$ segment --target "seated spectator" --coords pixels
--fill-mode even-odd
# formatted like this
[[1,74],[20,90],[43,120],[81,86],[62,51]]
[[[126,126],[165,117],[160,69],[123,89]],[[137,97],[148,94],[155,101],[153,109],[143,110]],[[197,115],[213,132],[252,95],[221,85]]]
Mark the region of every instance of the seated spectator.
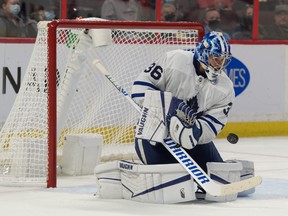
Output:
[[241,17],[240,23],[239,26],[236,27],[233,34],[232,35],[232,39],[245,40],[252,39],[253,18],[253,6],[248,4],[244,12],[240,15]]
[[205,34],[206,34],[211,31],[215,31],[222,32],[222,33],[226,40],[227,40],[231,39],[230,35],[222,30],[220,27],[221,23],[221,16],[218,10],[216,9],[208,9],[205,11],[204,18],[205,30]]
[[284,40],[288,40],[288,5],[286,4],[281,4],[283,5],[278,5],[275,7],[274,16],[274,23],[276,24],[270,25],[268,26],[266,30],[266,34],[264,39]]
[[44,21],[45,19],[45,10],[43,6],[39,6],[38,10],[35,12],[31,13],[30,17],[32,17],[30,18],[38,22],[40,21]]
[[165,3],[162,5],[161,14],[161,21],[178,21],[182,19],[181,15],[179,13],[175,4],[171,3]]
[[0,37],[36,37],[37,31],[37,29],[36,22],[29,19],[24,20],[19,16],[18,15],[20,11],[20,1],[18,0],[0,0],[0,6],[1,4],[0,13]]
[[226,10],[222,10],[220,11],[221,19],[221,30],[227,33],[231,36],[234,31],[235,26],[238,26],[240,22],[240,19],[238,14],[233,10],[228,9]]
[[[250,40],[252,39],[253,27],[253,11],[254,13],[253,5],[248,5],[250,4],[246,5],[245,9],[240,15],[241,18],[240,23],[234,30],[232,34],[232,39],[241,40]],[[258,25],[258,39],[263,39],[265,34],[263,25],[259,24]]]
[[38,22],[41,21],[50,21],[54,19],[55,18],[55,14],[53,10],[52,9],[46,10],[45,9],[43,6],[39,6],[38,10],[36,12],[32,13],[30,17],[34,20]]
[[139,7],[138,1],[134,0],[105,0],[102,6],[101,11],[101,16],[103,19],[114,20],[132,21],[136,21],[141,20],[140,5]]

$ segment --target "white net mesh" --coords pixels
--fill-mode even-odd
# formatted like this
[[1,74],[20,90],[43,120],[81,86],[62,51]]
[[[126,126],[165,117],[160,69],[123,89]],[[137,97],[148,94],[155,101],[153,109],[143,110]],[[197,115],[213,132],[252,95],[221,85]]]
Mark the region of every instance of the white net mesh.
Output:
[[[91,63],[98,58],[116,81],[130,93],[133,82],[137,76],[141,72],[163,53],[169,50],[180,48],[192,48],[198,38],[198,31],[185,29],[175,30],[164,29],[160,30],[142,29],[117,29],[96,30],[92,33],[82,28],[79,22],[79,27],[71,29],[57,29],[57,114],[58,156],[61,156],[64,135],[72,133],[76,134],[95,133],[102,134],[104,138],[104,144],[101,160],[130,159],[135,156],[133,144],[134,140],[133,129],[139,114],[131,105]],[[41,23],[31,59],[14,105],[0,133],[0,182],[46,182],[48,169],[48,146],[47,141],[48,137],[47,90],[47,58],[56,58],[53,56],[47,57],[47,23]]]

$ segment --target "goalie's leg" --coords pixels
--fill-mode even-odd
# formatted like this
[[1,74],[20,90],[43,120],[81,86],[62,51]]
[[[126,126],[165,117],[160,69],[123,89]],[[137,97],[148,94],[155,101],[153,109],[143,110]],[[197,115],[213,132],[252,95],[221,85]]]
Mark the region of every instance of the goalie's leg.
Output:
[[[174,157],[170,154],[165,147],[161,144],[160,143],[155,145],[154,143],[151,144],[148,140],[140,139],[136,139],[135,142],[135,149],[138,156],[144,164],[163,164],[178,163]],[[213,142],[210,142],[210,143],[199,145],[190,150],[185,150],[195,161],[206,173],[207,171],[206,162],[223,162],[223,160],[215,146]]]
[[210,142],[206,144],[202,144],[196,145],[193,149],[189,150],[186,150],[190,156],[194,159],[203,170],[207,173],[207,165],[206,167],[207,162],[223,162],[223,160],[221,156],[214,143],[212,142]]
[[147,140],[141,139],[137,139],[136,137],[135,142],[135,149],[138,156],[143,163],[144,164],[150,165],[155,164],[165,164],[178,163],[171,153],[160,143],[151,143]]
[[97,196],[100,198],[115,198],[117,199],[122,198],[141,202],[156,203],[175,203],[191,201],[196,199],[195,192],[195,186],[193,179],[180,164],[150,165],[143,165],[137,164],[127,161],[115,161],[113,162],[105,163],[97,165],[95,169],[97,188]]

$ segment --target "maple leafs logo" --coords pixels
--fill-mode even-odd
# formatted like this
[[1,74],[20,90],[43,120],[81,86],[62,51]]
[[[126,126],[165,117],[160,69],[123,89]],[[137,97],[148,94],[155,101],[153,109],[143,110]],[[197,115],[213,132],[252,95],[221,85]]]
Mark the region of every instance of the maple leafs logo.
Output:
[[199,108],[198,103],[197,96],[195,96],[193,97],[188,100],[187,99],[187,104],[192,110],[193,108],[193,112],[196,113],[197,113],[197,112]]
[[[177,114],[177,115],[181,120],[185,122],[187,126],[189,126],[193,125],[194,122],[196,117],[197,117],[197,112],[199,108],[198,103],[197,96],[194,97],[184,102],[187,105],[182,106],[182,109],[178,110],[176,110]],[[190,108],[188,109],[183,107],[186,107],[185,106]]]

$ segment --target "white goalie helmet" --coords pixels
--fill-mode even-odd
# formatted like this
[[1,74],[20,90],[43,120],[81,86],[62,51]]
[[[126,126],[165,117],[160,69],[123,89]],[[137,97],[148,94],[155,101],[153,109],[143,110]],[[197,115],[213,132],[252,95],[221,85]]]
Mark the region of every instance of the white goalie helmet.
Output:
[[208,79],[213,83],[216,83],[218,75],[221,74],[222,70],[230,63],[231,59],[231,55],[230,46],[228,42],[224,37],[222,33],[220,32],[211,31],[205,35],[201,42],[197,44],[195,52],[195,57],[201,64],[204,68]]

